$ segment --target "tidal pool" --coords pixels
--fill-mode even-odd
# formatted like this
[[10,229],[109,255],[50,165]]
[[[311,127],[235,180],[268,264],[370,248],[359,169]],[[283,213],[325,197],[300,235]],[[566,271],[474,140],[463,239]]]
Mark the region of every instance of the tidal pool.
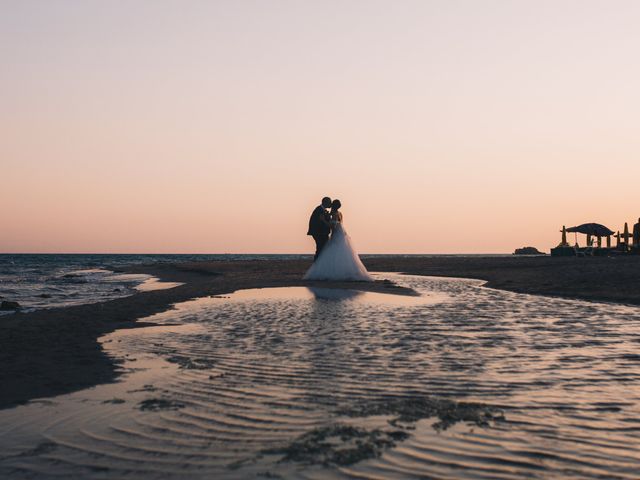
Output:
[[161,326],[115,332],[102,338],[105,351],[122,361],[122,381],[0,412],[0,474],[12,478],[389,478],[638,478],[640,459],[640,308],[518,294],[483,288],[480,281],[383,274],[387,277],[422,294],[418,298],[344,290],[293,288],[240,291],[228,296],[204,298],[176,305],[174,309],[140,320],[158,322]]

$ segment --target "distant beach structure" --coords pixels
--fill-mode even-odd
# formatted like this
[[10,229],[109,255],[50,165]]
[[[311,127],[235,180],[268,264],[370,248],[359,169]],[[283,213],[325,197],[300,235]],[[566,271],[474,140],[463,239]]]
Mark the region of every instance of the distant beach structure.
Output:
[[526,247],[518,248],[514,251],[514,255],[546,255],[545,253],[540,251],[536,248],[534,247],[528,246]]
[[[637,222],[633,227],[633,233],[629,233],[629,227],[626,221],[620,234],[620,229],[616,232],[601,224],[595,223],[587,223],[568,228],[563,226],[561,232],[561,241],[556,247],[551,249],[551,256],[597,256],[627,254],[636,254],[640,253],[640,217]],[[586,236],[586,244],[583,246],[579,246],[577,234],[582,234]],[[567,240],[567,233],[574,233],[575,241],[572,246]],[[612,237],[616,238],[616,244],[612,247]],[[603,239],[605,239],[605,244],[603,247]]]

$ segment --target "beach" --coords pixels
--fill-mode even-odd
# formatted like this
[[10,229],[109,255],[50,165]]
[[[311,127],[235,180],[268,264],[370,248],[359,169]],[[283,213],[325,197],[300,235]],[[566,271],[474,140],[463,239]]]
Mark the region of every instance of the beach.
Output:
[[[163,281],[182,283],[174,288],[144,292],[106,302],[3,316],[0,323],[0,382],[6,386],[0,400],[0,408],[10,407],[33,399],[73,391],[113,380],[117,377],[117,360],[106,356],[96,340],[100,336],[118,329],[144,327],[137,320],[170,309],[173,304],[200,297],[227,294],[240,289],[313,285],[300,279],[309,265],[309,260],[268,261],[197,262],[138,265],[122,268],[121,272],[152,275]],[[370,271],[401,272],[418,275],[469,278],[487,281],[486,286],[515,292],[629,304],[640,304],[640,257],[610,258],[494,257],[473,256],[460,257],[379,256],[363,260]],[[389,283],[376,282],[372,284],[330,284],[334,288],[347,287],[373,291],[412,294]]]
[[0,33],[7,48],[3,63],[2,220],[0,240],[0,479],[171,480],[297,479],[302,480],[548,480],[638,480],[640,468],[640,213],[637,209],[639,69],[632,61],[639,41],[639,2],[493,2],[490,7],[478,1],[342,2],[189,2],[97,2],[25,0],[4,5]]
[[[555,259],[547,257],[365,257],[364,261],[377,280],[372,283],[302,282],[309,260],[266,260],[169,263],[124,266],[116,272],[157,277],[160,288],[98,303],[2,316],[0,333],[3,435],[7,449],[0,459],[0,473],[24,479],[39,471],[99,478],[138,472],[139,478],[179,477],[185,468],[192,476],[296,478],[309,470],[319,477],[349,478],[353,475],[396,477],[445,476],[462,469],[484,478],[516,478],[523,472],[542,478],[569,470],[577,478],[595,478],[615,472],[618,478],[632,478],[638,466],[628,450],[637,437],[630,425],[638,414],[636,396],[621,393],[637,384],[634,326],[640,325],[637,289],[639,262],[634,258]],[[590,444],[613,453],[606,458],[583,445]],[[555,451],[547,449],[545,435],[552,435]]]

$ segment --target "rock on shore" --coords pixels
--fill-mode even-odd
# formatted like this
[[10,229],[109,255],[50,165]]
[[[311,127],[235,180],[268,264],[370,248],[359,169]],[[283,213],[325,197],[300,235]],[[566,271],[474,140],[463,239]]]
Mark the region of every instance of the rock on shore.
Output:
[[540,251],[537,248],[529,246],[525,247],[519,248],[514,251],[514,255],[545,255],[545,253]]
[[21,308],[19,303],[17,302],[3,300],[0,304],[0,310],[17,310]]

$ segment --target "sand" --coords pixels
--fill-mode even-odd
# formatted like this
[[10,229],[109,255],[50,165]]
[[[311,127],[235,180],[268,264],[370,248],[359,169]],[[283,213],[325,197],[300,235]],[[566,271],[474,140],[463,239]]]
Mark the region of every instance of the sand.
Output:
[[[308,266],[308,261],[253,261],[249,262],[212,262],[131,266],[126,272],[151,274],[163,280],[184,283],[176,288],[145,292],[108,302],[5,316],[0,319],[0,384],[3,388],[0,398],[0,408],[6,408],[35,399],[71,392],[99,384],[114,381],[119,374],[118,361],[106,355],[95,339],[116,329],[146,326],[136,320],[169,309],[172,304],[199,297],[229,293],[239,289],[287,286],[310,286],[318,283],[301,281],[301,277]],[[484,257],[446,257],[430,258],[410,257],[376,257],[364,261],[370,271],[403,272],[420,275],[475,278],[487,281],[487,286],[518,292],[634,304],[640,304],[640,257],[614,258]],[[373,284],[332,284],[331,287],[346,287],[409,295],[413,294],[390,283],[377,282]]]
[[[420,293],[420,297],[301,287],[250,289],[178,303],[173,309],[141,319],[154,327],[118,330],[97,339],[110,358],[122,360],[118,381],[0,411],[0,477],[135,478],[454,478],[636,478],[640,462],[636,454],[640,408],[640,362],[636,352],[640,307],[521,294],[481,287],[483,281],[386,273],[378,274]],[[341,301],[326,300],[340,294]]]

